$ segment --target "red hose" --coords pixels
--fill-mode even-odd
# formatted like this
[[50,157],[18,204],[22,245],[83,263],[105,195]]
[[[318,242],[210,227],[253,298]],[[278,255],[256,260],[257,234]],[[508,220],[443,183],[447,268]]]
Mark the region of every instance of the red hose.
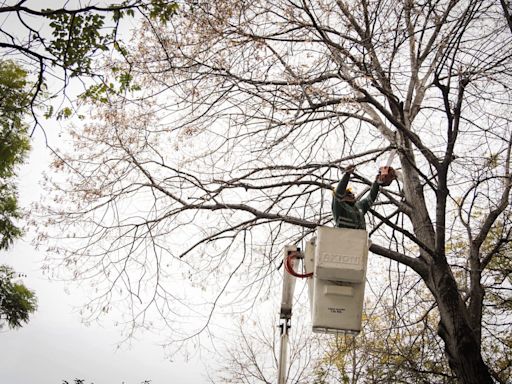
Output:
[[295,277],[302,278],[308,278],[313,276],[313,272],[304,274],[297,273],[297,272],[293,270],[293,267],[291,263],[293,259],[299,258],[297,256],[297,252],[290,252],[288,255],[284,264],[285,270],[290,274]]

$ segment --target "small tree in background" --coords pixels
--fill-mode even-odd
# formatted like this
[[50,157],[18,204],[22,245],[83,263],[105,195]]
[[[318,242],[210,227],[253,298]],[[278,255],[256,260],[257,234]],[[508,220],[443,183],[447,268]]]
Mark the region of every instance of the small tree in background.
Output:
[[18,328],[29,321],[29,317],[37,308],[37,300],[33,291],[30,290],[21,283],[16,280],[17,276],[14,270],[4,265],[0,265],[0,327],[4,322],[11,328]]
[[[27,89],[26,72],[12,61],[0,61],[0,201],[0,250],[6,250],[12,245],[13,241],[22,236],[22,231],[15,221],[21,218],[21,212],[18,206],[18,192],[16,182],[16,170],[23,162],[29,150],[29,139],[24,118],[29,111],[32,95]],[[4,265],[0,265],[0,319],[8,324],[12,328],[20,327],[29,320],[29,315],[37,309],[37,301],[35,295],[19,281],[13,269]]]

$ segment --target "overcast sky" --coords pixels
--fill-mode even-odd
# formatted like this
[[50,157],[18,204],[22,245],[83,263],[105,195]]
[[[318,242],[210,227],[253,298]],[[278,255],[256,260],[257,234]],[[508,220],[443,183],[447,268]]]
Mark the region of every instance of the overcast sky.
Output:
[[[85,379],[87,384],[93,383],[98,384],[138,384],[145,380],[151,380],[151,384],[176,383],[184,384],[191,383],[207,383],[205,367],[197,359],[186,363],[179,357],[174,357],[172,362],[165,359],[163,349],[157,345],[158,339],[149,340],[150,334],[142,340],[133,340],[131,346],[124,344],[117,348],[121,338],[120,331],[113,326],[112,320],[105,320],[102,325],[94,325],[86,326],[82,324],[76,306],[85,296],[77,286],[67,286],[60,282],[51,282],[41,273],[41,261],[44,255],[33,249],[27,237],[17,242],[10,252],[0,252],[0,263],[13,266],[17,272],[28,275],[23,280],[28,287],[36,291],[39,303],[39,308],[29,323],[19,330],[10,330],[4,327],[0,332],[0,384],[61,384],[63,379],[71,381],[75,378]],[[40,137],[34,137],[33,149],[29,160],[19,173],[20,200],[24,208],[29,207],[30,202],[39,199],[41,191],[38,183],[43,172],[47,167],[49,157]]]

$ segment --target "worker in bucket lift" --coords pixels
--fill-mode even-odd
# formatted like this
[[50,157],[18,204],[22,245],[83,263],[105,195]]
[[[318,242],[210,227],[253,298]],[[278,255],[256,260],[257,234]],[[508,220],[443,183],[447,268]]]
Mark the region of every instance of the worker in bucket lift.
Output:
[[366,229],[366,225],[364,216],[373,204],[379,192],[380,186],[388,186],[396,177],[394,169],[390,167],[381,167],[377,176],[371,187],[367,196],[363,199],[357,200],[351,189],[347,188],[350,176],[355,170],[355,166],[351,165],[345,169],[345,174],[339,183],[334,193],[332,204],[332,210],[336,228]]

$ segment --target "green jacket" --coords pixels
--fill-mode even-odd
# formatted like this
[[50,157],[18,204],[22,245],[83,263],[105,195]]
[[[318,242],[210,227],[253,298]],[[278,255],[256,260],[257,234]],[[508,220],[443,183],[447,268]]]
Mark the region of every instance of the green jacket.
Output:
[[337,188],[334,195],[332,203],[332,211],[336,227],[358,229],[366,229],[366,225],[364,215],[370,209],[378,194],[380,185],[375,182],[372,185],[369,194],[364,198],[352,204],[345,202],[341,200],[346,190],[350,178],[350,174],[346,173],[338,184]]

